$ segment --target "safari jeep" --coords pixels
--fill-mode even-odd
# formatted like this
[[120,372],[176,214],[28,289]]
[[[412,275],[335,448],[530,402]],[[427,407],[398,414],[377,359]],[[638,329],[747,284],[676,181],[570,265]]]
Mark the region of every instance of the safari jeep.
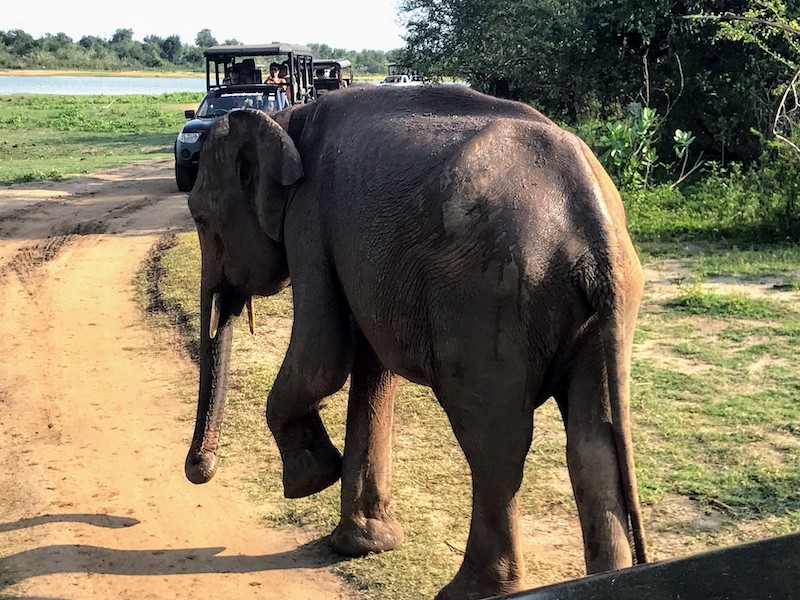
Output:
[[[206,63],[206,94],[197,109],[185,111],[186,121],[174,144],[175,176],[178,189],[185,192],[191,190],[196,178],[202,146],[215,119],[235,108],[250,107],[273,113],[290,105],[309,102],[316,97],[313,74],[313,59],[311,50],[306,46],[281,43],[274,43],[265,45],[226,45],[210,47],[204,51]],[[266,83],[272,63],[278,65],[280,83]]]
[[317,94],[321,94],[331,91],[345,88],[353,83],[352,65],[350,61],[345,59],[316,59],[313,61],[314,71],[314,83]]

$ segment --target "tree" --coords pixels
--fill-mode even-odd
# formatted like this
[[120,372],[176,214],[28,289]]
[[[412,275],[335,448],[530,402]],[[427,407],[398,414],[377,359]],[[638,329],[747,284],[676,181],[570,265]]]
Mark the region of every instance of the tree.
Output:
[[166,60],[176,65],[180,60],[182,54],[183,48],[179,35],[172,35],[163,40],[161,47],[161,56]]
[[464,79],[477,89],[493,94],[514,99],[528,99],[554,95],[556,88],[563,88],[564,53],[558,51],[576,45],[578,36],[576,29],[576,0],[508,0],[492,3],[475,0],[403,0],[399,9],[407,14],[407,47],[400,57],[401,61],[432,78],[451,76]]
[[[90,35],[84,36],[76,43],[63,33],[46,35],[38,40],[21,30],[0,31],[0,66],[7,68],[80,68],[101,70],[144,67],[167,68],[177,66],[202,71],[204,64],[203,50],[218,43],[207,29],[200,31],[195,39],[201,45],[183,44],[177,35],[162,38],[154,35],[147,35],[142,42],[133,40],[133,29],[117,29],[109,40]],[[354,70],[359,73],[369,72],[384,73],[387,54],[381,51],[365,50],[358,52],[311,44],[323,51],[314,51],[315,56],[324,57],[346,58],[353,62]],[[229,39],[223,43],[231,45],[240,45],[239,40]]]
[[9,51],[13,55],[21,56],[30,54],[39,49],[40,45],[30,34],[18,29],[5,32],[0,32],[0,39],[2,43]]
[[113,35],[109,43],[110,47],[123,63],[132,66],[142,61],[144,57],[144,52],[141,44],[133,41],[133,30],[129,29],[117,29]]
[[387,58],[387,53],[377,50],[363,50],[358,52],[341,48],[334,48],[324,44],[311,43],[309,46],[313,54],[317,58],[334,59],[347,59],[351,61],[355,73],[362,73],[382,74],[386,72]]
[[147,35],[143,41],[143,52],[145,65],[149,67],[156,67],[163,66],[164,62],[164,58],[162,56],[162,45],[165,41],[158,36],[152,35]]
[[197,33],[195,40],[195,45],[200,48],[204,49],[209,47],[218,45],[217,39],[212,35],[210,29],[203,29]]
[[133,29],[123,29],[121,28],[116,30],[111,39],[110,42],[112,45],[123,46],[131,44],[133,41]]
[[107,42],[101,38],[96,36],[84,36],[79,40],[78,44],[84,48],[88,50],[96,50],[108,47],[107,46]]
[[149,35],[144,38],[143,42],[143,46],[146,52],[154,52],[158,55],[162,54],[161,53],[162,44],[164,43],[164,39],[158,36],[154,35]]
[[[796,89],[800,78],[800,25],[798,21],[800,9],[795,2],[786,2],[782,0],[760,0],[756,2],[749,2],[747,7],[739,14],[729,13],[692,15],[688,17],[696,23],[714,21],[719,27],[717,35],[719,39],[743,42],[749,48],[759,48],[763,56],[768,57],[776,63],[792,71],[793,75],[776,88],[765,90],[766,95],[775,99],[775,109],[769,133],[800,152],[800,141],[795,131],[800,123],[800,95]],[[765,131],[763,125],[759,130]]]
[[55,35],[47,34],[40,40],[43,50],[55,53],[61,50],[66,50],[72,47],[74,43],[72,39],[64,33],[59,33]]
[[388,62],[387,54],[381,51],[364,49],[356,54],[353,61],[354,65],[358,65],[357,72],[376,73],[385,74]]
[[189,45],[185,45],[183,51],[181,64],[191,68],[195,68],[202,69],[204,66],[204,60],[203,49],[197,46]]

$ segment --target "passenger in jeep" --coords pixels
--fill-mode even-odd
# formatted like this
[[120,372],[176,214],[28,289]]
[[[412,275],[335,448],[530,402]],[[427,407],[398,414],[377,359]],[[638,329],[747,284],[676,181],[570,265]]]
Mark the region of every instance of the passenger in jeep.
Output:
[[280,66],[276,63],[271,63],[269,68],[270,70],[270,74],[264,83],[271,84],[280,84],[285,92],[288,86],[286,84],[286,79],[279,76]]
[[226,71],[226,76],[223,80],[223,84],[228,85],[235,85],[239,83],[239,71],[231,68],[227,68]]
[[277,91],[276,95],[277,105],[276,109],[281,110],[287,105],[287,99],[286,95],[288,87],[286,79],[279,75],[280,68],[279,64],[272,62],[269,67],[270,73],[264,83],[280,85],[280,87]]

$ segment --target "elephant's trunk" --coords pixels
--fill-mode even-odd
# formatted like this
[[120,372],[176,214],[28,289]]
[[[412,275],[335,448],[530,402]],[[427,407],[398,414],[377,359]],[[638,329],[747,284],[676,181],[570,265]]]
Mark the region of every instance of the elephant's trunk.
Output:
[[233,331],[234,315],[241,311],[241,304],[237,307],[233,306],[236,301],[228,294],[211,293],[204,290],[201,297],[200,366],[200,379],[196,423],[193,438],[185,463],[185,474],[192,483],[199,484],[208,482],[214,476],[218,463],[217,450],[224,413],[224,406],[228,383],[229,363]]

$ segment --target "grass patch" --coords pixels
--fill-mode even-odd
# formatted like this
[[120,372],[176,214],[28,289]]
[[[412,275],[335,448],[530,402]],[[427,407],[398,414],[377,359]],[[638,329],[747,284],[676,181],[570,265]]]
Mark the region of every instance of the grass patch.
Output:
[[[785,516],[800,511],[800,497],[796,487],[800,464],[800,440],[791,424],[797,421],[796,389],[786,389],[787,377],[778,374],[755,381],[753,377],[739,377],[734,369],[719,366],[702,374],[682,375],[648,360],[637,360],[633,375],[636,404],[635,429],[637,457],[643,501],[655,505],[669,493],[686,496],[704,506],[726,511],[732,517],[743,520],[760,518],[766,515]],[[754,391],[741,394],[739,388],[750,385]]]
[[[638,342],[635,351],[633,373],[634,416],[637,457],[643,500],[652,507],[655,521],[650,524],[651,536],[661,533],[679,536],[687,547],[699,549],[789,532],[800,511],[800,496],[797,492],[800,440],[792,424],[798,421],[797,311],[787,288],[764,297],[760,281],[791,274],[794,249],[756,248],[719,253],[695,252],[678,244],[669,258],[680,258],[684,270],[698,278],[736,276],[740,292],[708,291],[699,282],[691,285],[674,284],[674,295],[668,301],[646,297],[640,314]],[[685,518],[677,526],[658,516],[660,506],[676,496],[688,499],[709,522],[698,528],[698,517]],[[659,258],[648,259],[657,265]]]
[[155,96],[98,96],[0,95],[0,182],[13,183],[50,179],[56,180],[87,173],[100,169],[123,165],[135,160],[171,157],[175,137],[185,121],[183,109],[197,105],[202,95],[197,93],[171,93]]
[[797,289],[797,282],[796,278],[799,272],[800,258],[800,247],[794,246],[780,246],[751,249],[745,249],[733,248],[726,250],[705,253],[696,255],[694,259],[694,272],[698,278],[737,276],[750,281],[755,281],[766,276],[777,277],[784,277],[795,285],[788,285],[785,289]]
[[704,291],[699,285],[694,285],[685,290],[676,298],[665,302],[664,306],[685,314],[707,316],[716,318],[757,319],[779,319],[784,317],[790,312],[787,308],[778,303],[765,298],[755,298],[739,293],[720,293]]

